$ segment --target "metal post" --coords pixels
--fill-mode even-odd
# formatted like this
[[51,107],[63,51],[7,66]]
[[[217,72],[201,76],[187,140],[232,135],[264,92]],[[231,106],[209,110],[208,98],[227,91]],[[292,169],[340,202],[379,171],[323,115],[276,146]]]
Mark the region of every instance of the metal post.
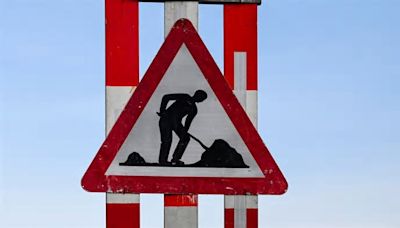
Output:
[[[108,134],[129,98],[138,84],[139,78],[138,15],[138,1],[116,0],[105,0],[106,20],[106,134]],[[106,228],[139,228],[140,220],[140,194],[122,194],[106,193]]]
[[[197,195],[164,195],[164,228],[198,228],[198,199]],[[165,37],[167,36],[174,23],[181,18],[186,18],[190,20],[196,29],[198,28],[198,2],[194,1],[176,1],[172,2],[164,2],[164,31]]]
[[198,199],[197,195],[164,195],[164,228],[198,228]]
[[196,1],[169,1],[164,3],[164,33],[165,37],[167,36],[170,30],[175,23],[178,19],[185,18],[189,19],[197,30],[198,30],[198,2]]
[[[239,101],[246,111],[256,128],[257,126],[257,7],[254,3],[249,5],[224,5],[224,47],[225,75],[226,79],[233,89]],[[225,228],[258,228],[258,197],[255,195],[244,195],[242,196],[225,196]]]

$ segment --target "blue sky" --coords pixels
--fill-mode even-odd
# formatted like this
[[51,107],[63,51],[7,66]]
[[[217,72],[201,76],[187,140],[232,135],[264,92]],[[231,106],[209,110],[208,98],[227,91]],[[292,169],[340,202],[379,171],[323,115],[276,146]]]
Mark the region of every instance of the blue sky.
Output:
[[[260,196],[260,227],[304,227],[389,228],[400,227],[400,153],[400,13],[400,2],[395,0],[268,0],[259,9],[259,132],[289,181],[289,192],[282,196]],[[0,227],[50,227],[104,227],[104,194],[87,193],[80,188],[80,179],[104,138],[104,10],[103,1],[0,0]],[[143,74],[163,41],[163,4],[141,4],[141,68]],[[222,7],[213,5],[200,7],[200,34],[221,68],[223,67],[222,43]],[[223,196],[200,196],[200,227],[222,227]],[[162,227],[162,195],[143,195],[142,200],[142,227]]]

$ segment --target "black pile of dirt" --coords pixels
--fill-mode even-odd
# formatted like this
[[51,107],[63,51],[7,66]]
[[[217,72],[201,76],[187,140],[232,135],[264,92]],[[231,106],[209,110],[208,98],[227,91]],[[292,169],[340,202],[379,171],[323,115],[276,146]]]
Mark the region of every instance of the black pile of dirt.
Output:
[[225,141],[221,139],[217,139],[201,156],[201,160],[189,166],[196,167],[208,167],[229,168],[246,168],[250,167],[246,165],[241,155]]
[[118,163],[122,166],[145,166],[147,164],[143,157],[138,153],[136,152],[134,152],[130,154],[125,162],[121,163]]

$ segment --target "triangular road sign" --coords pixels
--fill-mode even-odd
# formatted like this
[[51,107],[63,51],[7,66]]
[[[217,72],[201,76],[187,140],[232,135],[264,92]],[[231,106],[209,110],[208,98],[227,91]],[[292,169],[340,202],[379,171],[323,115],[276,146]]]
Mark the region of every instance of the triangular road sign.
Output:
[[250,120],[224,79],[222,74],[192,24],[188,20],[182,19],[175,24],[155,58],[89,167],[82,180],[82,187],[88,191],[101,192],[193,194],[283,194],[287,188],[286,181]]

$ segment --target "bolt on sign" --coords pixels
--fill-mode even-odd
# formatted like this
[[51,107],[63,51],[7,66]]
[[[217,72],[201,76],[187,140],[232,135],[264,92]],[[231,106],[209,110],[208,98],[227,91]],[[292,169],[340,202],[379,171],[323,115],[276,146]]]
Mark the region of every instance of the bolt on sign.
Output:
[[199,35],[189,20],[181,19],[176,22],[149,68],[93,160],[82,180],[83,189],[94,192],[135,193],[198,194],[284,194],[287,189],[287,182],[247,115],[233,93]]

